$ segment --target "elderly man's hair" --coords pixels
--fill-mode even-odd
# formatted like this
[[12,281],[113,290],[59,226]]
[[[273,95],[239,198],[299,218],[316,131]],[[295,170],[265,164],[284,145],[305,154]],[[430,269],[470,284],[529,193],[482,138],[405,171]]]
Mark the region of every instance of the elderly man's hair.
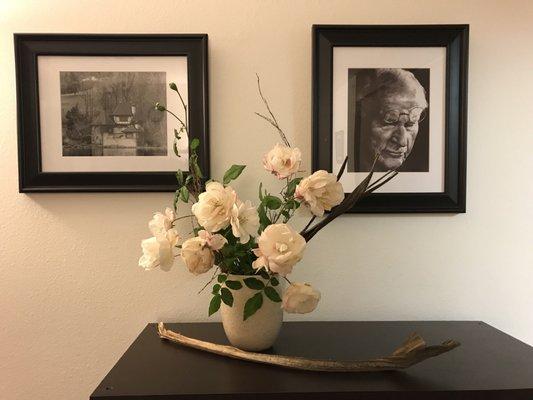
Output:
[[426,97],[426,92],[424,88],[417,79],[414,74],[406,70],[397,68],[390,68],[388,69],[378,69],[372,70],[372,73],[362,77],[363,82],[356,96],[357,101],[371,104],[378,103],[384,98],[400,93],[409,94],[420,100],[420,106],[426,108],[428,105]]

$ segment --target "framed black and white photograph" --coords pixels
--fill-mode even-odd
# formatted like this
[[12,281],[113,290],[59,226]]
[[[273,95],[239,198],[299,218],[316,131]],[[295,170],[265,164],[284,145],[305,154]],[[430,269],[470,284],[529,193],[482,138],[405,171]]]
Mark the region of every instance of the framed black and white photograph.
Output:
[[[207,57],[207,35],[82,35],[60,34],[15,34],[17,79],[19,147],[19,187],[21,192],[94,191],[176,191],[175,170],[180,169],[187,172],[189,141],[196,137],[200,140],[199,163],[203,171],[209,172]],[[155,108],[155,104],[159,103],[176,112],[181,119],[185,112],[176,93],[169,86],[170,81],[175,83],[187,106],[190,137],[182,135],[177,139],[174,131],[177,126],[172,116]]]
[[351,212],[465,212],[466,170],[466,138],[468,25],[392,26],[341,26],[321,25],[313,27],[313,170],[323,169],[337,173],[348,156],[347,170],[340,179],[346,192],[350,192],[370,171],[375,160],[374,171],[377,179],[389,171],[399,171],[398,175],[384,186],[357,203]]

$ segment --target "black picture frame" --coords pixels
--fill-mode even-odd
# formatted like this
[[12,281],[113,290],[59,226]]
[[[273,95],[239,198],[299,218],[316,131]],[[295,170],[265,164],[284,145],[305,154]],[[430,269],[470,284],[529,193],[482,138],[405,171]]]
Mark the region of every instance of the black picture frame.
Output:
[[42,171],[41,154],[39,104],[38,61],[39,55],[84,56],[187,56],[189,125],[190,131],[189,143],[194,138],[200,139],[200,145],[198,149],[199,163],[205,176],[209,177],[209,125],[208,102],[208,34],[35,34],[24,33],[14,35],[17,92],[19,179],[19,192],[171,192],[177,189],[175,172],[82,172],[53,173]]
[[332,129],[333,107],[332,95],[333,77],[333,47],[446,47],[445,138],[445,162],[444,191],[440,193],[374,193],[360,200],[350,212],[357,213],[466,213],[466,151],[467,105],[468,43],[469,25],[314,25],[312,30],[313,54],[312,66],[313,86],[313,142],[312,165],[313,171],[321,169],[332,171]]

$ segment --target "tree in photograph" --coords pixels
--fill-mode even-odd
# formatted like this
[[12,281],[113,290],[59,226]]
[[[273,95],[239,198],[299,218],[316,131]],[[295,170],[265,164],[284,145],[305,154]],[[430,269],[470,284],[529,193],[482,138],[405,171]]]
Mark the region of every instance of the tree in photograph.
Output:
[[76,140],[82,140],[83,137],[89,135],[90,137],[90,122],[88,118],[85,114],[81,113],[77,104],[65,113],[65,118],[66,134],[69,139]]

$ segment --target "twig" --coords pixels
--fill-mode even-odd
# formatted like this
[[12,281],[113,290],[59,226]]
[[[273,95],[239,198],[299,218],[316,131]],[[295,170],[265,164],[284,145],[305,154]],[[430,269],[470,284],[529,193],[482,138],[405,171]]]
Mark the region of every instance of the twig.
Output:
[[367,360],[355,361],[345,361],[323,360],[244,351],[232,346],[222,345],[196,339],[166,329],[162,321],[158,325],[158,335],[162,338],[188,347],[236,359],[300,370],[331,372],[359,372],[382,371],[404,369],[430,358],[448,352],[461,344],[453,340],[448,340],[439,345],[428,347],[422,337],[415,333],[411,334],[401,346],[389,356]]
[[183,219],[190,217],[194,217],[194,215],[192,214],[188,215],[182,216],[176,218],[176,219],[173,220],[173,222]]
[[268,102],[264,96],[262,92],[260,83],[260,79],[258,74],[256,73],[258,90],[261,98],[266,107],[267,110],[271,117],[271,119],[263,115],[256,112],[255,114],[261,117],[267,121],[277,129],[284,143],[288,147],[290,147],[290,144],[284,132],[280,127],[278,122],[270,108]]
[[210,280],[203,286],[197,294],[200,294],[208,285],[212,283],[219,271],[219,268],[217,268],[214,273]]
[[289,142],[284,140],[286,139],[283,139],[284,135],[283,131],[277,126],[275,122],[274,122],[269,118],[257,112],[255,112],[256,115],[264,119],[276,128],[276,131],[277,129],[279,133],[282,138],[282,139],[287,146],[289,147],[291,146],[287,143]]

